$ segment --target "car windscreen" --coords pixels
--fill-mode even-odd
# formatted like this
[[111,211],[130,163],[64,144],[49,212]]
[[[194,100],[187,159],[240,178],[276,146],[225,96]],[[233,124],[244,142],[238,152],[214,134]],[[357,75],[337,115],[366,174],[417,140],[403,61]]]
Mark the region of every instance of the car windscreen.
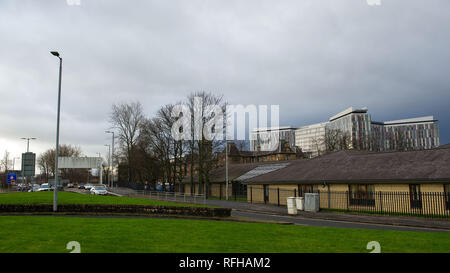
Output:
[[94,187],[95,190],[107,190],[103,187]]

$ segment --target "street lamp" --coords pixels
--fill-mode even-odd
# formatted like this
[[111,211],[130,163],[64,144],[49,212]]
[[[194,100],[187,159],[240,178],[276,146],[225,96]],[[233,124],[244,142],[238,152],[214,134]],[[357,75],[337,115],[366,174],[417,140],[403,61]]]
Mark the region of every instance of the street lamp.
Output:
[[62,67],[62,59],[59,54],[59,53],[55,51],[51,51],[50,53],[55,56],[59,58],[60,63],[59,68],[59,78],[58,91],[57,112],[57,122],[56,139],[55,160],[55,183],[54,194],[53,207],[53,211],[56,212],[57,210],[57,202],[58,180],[58,168],[59,146],[59,139],[60,117],[60,109],[61,93],[61,89]]
[[112,135],[112,139],[111,154],[110,171],[111,171],[110,175],[111,181],[111,187],[115,186],[114,185],[114,175],[113,171],[114,161],[114,139],[115,141],[114,132],[112,131],[105,131],[105,133],[111,133]]
[[98,152],[97,154],[98,156],[98,160],[99,164],[98,169],[98,175],[100,184],[103,184],[103,159],[101,155],[102,154]]
[[229,181],[228,164],[228,140],[226,140],[225,159],[225,166],[226,174],[225,172],[226,180],[225,178],[226,182],[226,200],[228,200],[228,193]]
[[103,145],[108,147],[108,169],[109,167],[108,173],[109,177],[108,178],[108,186],[111,187],[111,145],[107,144]]
[[32,137],[31,138],[26,138],[24,137],[20,139],[27,140],[27,154],[29,151],[29,144],[30,140],[36,140],[36,138]]

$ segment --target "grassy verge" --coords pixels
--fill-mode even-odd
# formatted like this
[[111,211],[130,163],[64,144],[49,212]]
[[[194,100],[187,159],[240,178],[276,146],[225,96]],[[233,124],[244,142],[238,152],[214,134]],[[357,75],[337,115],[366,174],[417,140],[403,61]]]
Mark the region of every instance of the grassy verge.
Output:
[[[155,200],[140,198],[121,197],[111,196],[99,196],[86,194],[82,194],[70,192],[58,192],[58,204],[107,204],[130,205],[150,205],[173,206],[185,206],[183,207],[195,206],[199,207],[202,205],[196,205],[181,203],[175,203]],[[19,192],[15,193],[10,193],[0,194],[0,204],[52,204],[53,200],[53,192],[34,192],[30,193],[26,192]]]
[[196,220],[168,219],[101,218],[34,216],[0,216],[0,252],[70,252],[65,248],[68,241],[78,241],[81,245],[81,252],[218,252],[222,253],[233,252],[255,252],[259,253],[272,252],[346,252],[367,253],[366,245],[370,241],[378,241],[381,245],[381,252],[450,252],[450,233],[408,232],[400,231],[345,229],[250,223],[221,222]]

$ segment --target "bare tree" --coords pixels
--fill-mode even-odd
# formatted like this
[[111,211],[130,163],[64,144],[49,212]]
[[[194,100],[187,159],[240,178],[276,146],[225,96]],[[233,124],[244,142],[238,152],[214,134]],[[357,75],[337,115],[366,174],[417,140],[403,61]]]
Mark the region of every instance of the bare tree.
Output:
[[404,151],[408,150],[408,144],[405,132],[404,131],[401,127],[398,127],[394,132],[394,144],[395,142],[394,149],[397,151]]
[[158,165],[160,166],[160,173],[159,173],[161,180],[179,188],[183,179],[186,174],[185,163],[185,159],[186,141],[180,140],[176,140],[172,135],[172,128],[177,119],[178,118],[172,116],[172,111],[175,106],[170,104],[160,108],[157,112],[156,116],[150,119],[145,119],[142,124],[139,138],[139,142],[145,145],[146,149],[151,152],[158,161]]
[[6,173],[9,169],[11,160],[10,159],[10,154],[6,149],[3,157],[0,163],[0,169],[4,171]]
[[[311,139],[313,149],[317,152],[317,156],[321,156],[325,151],[324,151],[323,147],[326,147],[325,142],[325,138],[321,136],[316,136]],[[326,151],[326,148],[325,149]],[[314,152],[313,153],[314,155]]]
[[247,141],[243,140],[237,140],[233,141],[233,142],[238,150],[240,151],[244,151],[246,149],[247,145]]
[[[142,106],[138,103],[113,105],[110,119],[112,126],[118,130],[122,148],[121,166],[128,168],[128,180],[132,181],[135,177],[137,182],[149,181],[154,183],[158,179],[176,187],[181,185],[182,180],[187,174],[188,164],[190,168],[191,180],[193,190],[194,173],[198,173],[200,191],[205,191],[209,183],[209,171],[217,165],[217,153],[223,145],[223,139],[217,139],[215,133],[209,134],[213,139],[205,138],[204,132],[212,128],[208,127],[213,124],[212,131],[217,132],[217,130],[224,131],[224,122],[220,120],[221,126],[217,127],[215,112],[210,106],[218,105],[223,113],[226,105],[222,102],[222,97],[204,92],[197,92],[188,96],[186,101],[177,104],[186,106],[190,113],[182,113],[182,115],[191,115],[191,129],[180,127],[180,133],[184,130],[191,130],[192,140],[180,140],[172,135],[172,127],[181,117],[172,116],[175,105],[169,104],[160,108],[154,117],[146,118],[142,113]],[[200,126],[199,130],[203,136],[199,139],[195,137],[195,126]],[[200,121],[195,121],[195,117],[200,117]],[[201,103],[197,104],[200,99]]]
[[328,128],[330,129],[326,129],[325,137],[324,142],[325,140],[325,147],[327,152],[330,152],[342,150],[347,150],[353,148],[353,145],[351,141],[351,138],[348,132],[343,132],[342,130],[338,129],[334,129]]
[[[207,129],[205,124],[215,118],[214,114],[210,106],[216,105],[220,107],[223,113],[225,113],[226,105],[222,96],[215,95],[207,92],[202,91],[193,93],[187,97],[187,105],[191,113],[191,132],[192,138],[188,145],[190,156],[190,164],[191,168],[190,172],[191,176],[191,190],[193,189],[194,183],[193,179],[194,175],[194,168],[197,167],[199,191],[208,194],[207,189],[209,186],[209,180],[210,172],[217,164],[218,159],[217,154],[222,148],[223,150],[224,139],[217,139],[215,136],[211,139],[207,139],[202,135],[200,140],[194,140],[195,130],[195,126],[201,130],[202,134]],[[195,121],[194,112],[200,115],[201,124],[194,124]],[[219,129],[214,127],[214,132],[225,131],[225,123],[222,124]],[[201,103],[200,105],[194,102],[200,99]]]
[[133,168],[132,164],[133,158],[133,154],[141,126],[144,119],[143,111],[142,106],[139,102],[134,102],[126,104],[113,105],[112,110],[110,114],[110,122],[113,128],[117,129],[119,133],[119,138],[121,147],[125,160],[127,164],[127,178],[129,183],[133,178]]
[[0,171],[4,172],[3,173],[1,176],[1,185],[2,187],[6,187],[7,185],[7,180],[6,176],[8,172],[10,165],[11,160],[10,159],[10,154],[6,149],[4,155],[0,163]]

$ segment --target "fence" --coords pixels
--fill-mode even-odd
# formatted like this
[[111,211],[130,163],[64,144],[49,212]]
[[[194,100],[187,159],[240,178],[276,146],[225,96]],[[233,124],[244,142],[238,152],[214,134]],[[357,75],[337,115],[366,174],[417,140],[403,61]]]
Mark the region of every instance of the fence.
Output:
[[110,189],[111,192],[123,195],[123,196],[136,197],[152,199],[163,201],[183,202],[199,204],[206,204],[206,195],[202,194],[181,193],[177,192],[161,191],[151,191],[137,190],[132,192],[119,189]]
[[144,184],[140,183],[132,182],[126,182],[121,181],[117,182],[114,182],[113,188],[114,187],[119,187],[130,188],[136,190],[144,190]]
[[[423,192],[419,193],[401,192],[370,192],[326,191],[314,190],[319,194],[320,202],[320,208],[323,210],[372,214],[403,216],[419,216],[433,218],[450,218],[450,192]],[[268,204],[280,206],[286,206],[286,199],[289,197],[304,197],[304,193],[313,191],[303,191],[295,189],[275,188],[267,186],[263,187],[253,186],[244,187],[234,187],[229,190],[228,200]],[[205,204],[207,199],[226,200],[225,186],[208,192],[208,195],[203,194],[191,193],[148,191],[138,190],[132,192],[141,196],[155,199],[180,202],[201,203]]]
[[[318,190],[313,192],[319,193],[320,203],[320,208],[325,210],[374,214],[405,216],[420,216],[434,218],[450,218],[450,193],[440,192],[423,192],[419,193],[399,192],[367,192],[363,193],[357,192],[348,192],[322,191]],[[249,203],[261,203],[285,206],[287,197],[304,197],[304,193],[295,189],[292,190],[279,188],[256,187],[249,186],[247,190]]]

